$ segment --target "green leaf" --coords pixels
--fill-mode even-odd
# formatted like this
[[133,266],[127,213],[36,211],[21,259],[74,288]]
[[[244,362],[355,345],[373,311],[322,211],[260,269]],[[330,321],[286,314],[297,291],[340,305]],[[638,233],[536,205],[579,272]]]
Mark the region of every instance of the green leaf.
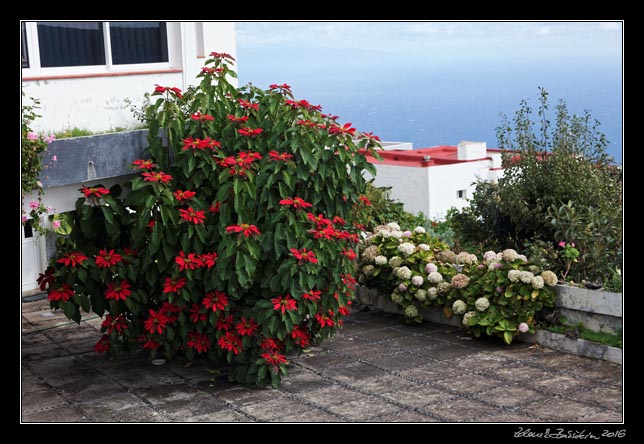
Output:
[[513,338],[513,333],[509,331],[505,331],[503,335],[504,342],[509,345],[512,342]]

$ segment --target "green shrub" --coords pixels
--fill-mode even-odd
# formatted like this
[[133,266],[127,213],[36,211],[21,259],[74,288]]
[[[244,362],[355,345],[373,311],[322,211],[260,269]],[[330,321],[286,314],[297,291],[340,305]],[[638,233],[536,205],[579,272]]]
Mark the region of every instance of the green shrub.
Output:
[[390,294],[391,300],[402,307],[407,318],[412,321],[421,322],[423,318],[421,311],[424,307],[440,306],[446,316],[461,315],[463,324],[470,333],[478,337],[482,334],[500,336],[508,345],[518,333],[534,332],[536,313],[544,307],[553,307],[555,299],[554,286],[557,282],[556,275],[550,271],[545,271],[537,265],[528,263],[527,258],[510,249],[498,253],[487,251],[481,261],[476,255],[465,252],[455,253],[446,249],[445,245],[430,236],[421,226],[404,235],[397,224],[391,223],[365,239],[360,257],[358,281],[366,286],[378,288]]
[[52,265],[42,280],[48,285],[51,307],[63,310],[66,316],[79,322],[81,310],[106,315],[102,328],[105,334],[94,349],[118,355],[141,347],[170,358],[177,356],[190,360],[202,356],[231,363],[230,379],[249,384],[278,386],[286,370],[286,353],[303,349],[334,334],[352,302],[354,283],[353,272],[358,231],[353,225],[366,206],[364,171],[375,172],[362,153],[375,154],[376,143],[368,137],[354,143],[355,130],[350,124],[340,125],[305,100],[295,101],[288,85],[271,85],[266,91],[249,85],[236,90],[226,79],[233,75],[230,55],[212,53],[201,73],[201,85],[185,97],[178,88],[157,86],[145,114],[149,127],[149,159],[138,159],[133,166],[142,174],[132,180],[124,197],[119,186],[82,188],[74,219],[70,221]]
[[[450,216],[457,238],[465,244],[497,249],[510,247],[523,250],[536,241],[547,242],[554,251],[560,242],[575,242],[582,253],[571,272],[574,277],[604,282],[616,268],[621,268],[622,254],[622,180],[621,169],[615,166],[606,153],[607,140],[599,130],[599,123],[592,120],[588,110],[582,116],[570,115],[564,102],[560,101],[556,107],[555,124],[551,125],[548,114],[548,93],[541,89],[537,126],[532,120],[534,112],[524,99],[511,124],[505,116],[497,132],[499,146],[503,151],[505,172],[497,184],[479,182],[469,207],[461,211],[452,212]],[[569,202],[577,209],[576,220],[557,215],[560,209]],[[565,263],[561,261],[553,265],[557,272],[565,271]]]

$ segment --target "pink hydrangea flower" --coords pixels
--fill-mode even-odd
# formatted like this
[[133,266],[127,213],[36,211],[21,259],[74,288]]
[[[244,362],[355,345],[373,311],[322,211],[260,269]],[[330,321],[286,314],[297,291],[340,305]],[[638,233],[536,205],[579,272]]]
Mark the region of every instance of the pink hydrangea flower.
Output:
[[27,136],[28,140],[36,140],[40,137],[34,132],[28,132]]
[[398,288],[400,290],[398,291],[405,292],[407,290],[407,286],[401,283]]
[[437,267],[436,265],[432,263],[428,263],[425,268],[426,273],[430,273],[438,271]]
[[529,331],[529,327],[527,323],[520,323],[518,327],[518,329],[521,333],[525,333]]
[[61,222],[57,220],[54,220],[53,223],[53,228],[56,229],[60,228],[61,224]]
[[563,248],[566,244],[564,241],[560,241],[562,242],[559,242],[558,246]]
[[23,224],[25,221],[26,223],[28,219],[26,215],[22,215],[22,220]]
[[411,237],[412,234],[411,231],[407,230],[408,231],[404,231],[403,234],[404,237]]
[[55,135],[51,134],[50,135],[46,137],[45,136],[43,140],[47,143],[49,144],[55,140],[57,140],[56,139]]
[[39,203],[36,201],[31,201],[29,204],[30,208],[33,209],[37,209],[39,207]]

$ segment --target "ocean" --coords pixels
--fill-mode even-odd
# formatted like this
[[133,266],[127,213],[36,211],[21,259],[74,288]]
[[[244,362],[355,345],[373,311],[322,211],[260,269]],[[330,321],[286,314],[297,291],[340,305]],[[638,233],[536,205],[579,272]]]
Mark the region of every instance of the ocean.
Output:
[[496,147],[495,129],[500,123],[499,113],[503,112],[511,118],[519,106],[520,100],[526,98],[537,112],[539,85],[549,92],[551,122],[555,121],[555,105],[559,98],[566,102],[571,113],[582,113],[585,108],[601,123],[600,129],[609,139],[608,152],[618,164],[622,164],[622,69],[615,69],[615,63],[599,59],[572,60],[567,58],[553,58],[549,60],[509,59],[464,61],[456,59],[433,61],[421,57],[413,59],[363,52],[313,51],[309,54],[262,51],[238,48],[240,86],[249,82],[264,89],[271,83],[289,83],[297,99],[306,99],[315,104],[321,104],[324,112],[339,115],[341,122],[350,122],[361,131],[372,131],[384,141],[412,142],[415,149],[443,144],[455,145],[462,140],[485,141],[489,147]]

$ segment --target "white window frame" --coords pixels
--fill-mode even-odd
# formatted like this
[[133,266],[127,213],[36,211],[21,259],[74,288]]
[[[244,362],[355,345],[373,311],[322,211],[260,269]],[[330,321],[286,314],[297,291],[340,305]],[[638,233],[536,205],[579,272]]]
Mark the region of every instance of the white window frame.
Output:
[[103,25],[103,32],[105,56],[105,65],[93,65],[58,67],[50,67],[44,68],[40,66],[40,54],[38,41],[37,22],[33,21],[29,22],[25,21],[26,35],[28,54],[29,68],[22,68],[22,77],[56,76],[92,74],[119,73],[135,71],[150,71],[168,69],[174,68],[173,63],[176,57],[175,50],[175,40],[180,37],[173,22],[166,22],[167,49],[168,51],[168,62],[131,64],[122,64],[116,65],[112,64],[111,44],[110,35],[110,22],[101,22]]
[[[463,200],[467,199],[467,189],[458,189],[457,192],[457,199],[461,199]],[[462,193],[462,197],[461,195]]]

